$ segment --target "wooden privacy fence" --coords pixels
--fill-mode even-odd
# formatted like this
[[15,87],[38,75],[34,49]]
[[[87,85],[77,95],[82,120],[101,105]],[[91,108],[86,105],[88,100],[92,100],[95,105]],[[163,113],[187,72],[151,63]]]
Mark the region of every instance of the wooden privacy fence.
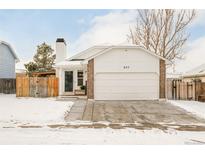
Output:
[[54,77],[17,77],[16,80],[16,96],[19,97],[54,97],[58,96],[58,78]]
[[204,83],[200,81],[185,82],[180,80],[172,80],[168,79],[167,82],[167,97],[168,99],[183,100],[192,100],[201,101],[205,101],[205,83]]
[[0,93],[9,94],[15,94],[16,92],[16,79],[0,79]]

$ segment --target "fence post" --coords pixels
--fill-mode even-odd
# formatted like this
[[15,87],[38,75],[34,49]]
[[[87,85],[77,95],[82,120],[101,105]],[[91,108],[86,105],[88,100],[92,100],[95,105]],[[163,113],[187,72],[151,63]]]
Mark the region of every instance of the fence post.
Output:
[[196,80],[194,81],[195,85],[195,101],[198,101],[199,95],[201,95],[201,81],[200,80]]
[[186,86],[186,99],[187,101],[189,97],[189,93],[188,91],[189,89],[189,85],[187,81]]
[[176,80],[173,80],[172,83],[172,97],[175,101],[176,99]]

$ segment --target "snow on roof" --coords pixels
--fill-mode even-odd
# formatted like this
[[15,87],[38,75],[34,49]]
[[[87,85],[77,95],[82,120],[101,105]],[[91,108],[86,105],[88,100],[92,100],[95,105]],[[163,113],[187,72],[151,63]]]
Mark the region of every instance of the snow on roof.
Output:
[[147,50],[141,46],[132,44],[122,44],[118,45],[99,45],[93,46],[73,56],[64,60],[65,61],[60,62],[55,65],[56,67],[69,66],[81,66],[87,62],[85,61],[92,57],[98,56],[98,55],[108,51],[114,48],[139,48],[150,54],[159,58],[167,61],[168,60],[164,58],[160,56],[159,56],[152,52]]
[[72,61],[64,60],[66,61],[62,61],[58,63],[55,65],[56,67],[67,66],[81,66],[82,65],[82,61]]
[[187,72],[183,75],[184,77],[189,76],[194,76],[205,75],[205,63],[201,65],[197,67],[196,67],[193,69]]
[[19,61],[19,57],[18,59],[17,55],[15,51],[10,44],[4,41],[0,40],[0,44],[4,44],[4,45],[8,46],[12,53],[17,62]]
[[164,60],[166,60],[166,59],[162,57],[157,55],[154,53],[150,51],[149,51],[141,46],[132,44],[123,44],[119,45],[104,45],[94,46],[83,51],[67,59],[68,60],[76,60],[74,59],[82,60],[89,59],[91,57],[95,56],[99,54],[110,50],[114,48],[139,48],[147,52],[152,55]]
[[106,48],[108,48],[108,46],[93,46],[89,48],[71,57],[66,60],[70,60],[77,59],[83,60],[87,57],[91,56],[95,54],[96,54],[102,50]]

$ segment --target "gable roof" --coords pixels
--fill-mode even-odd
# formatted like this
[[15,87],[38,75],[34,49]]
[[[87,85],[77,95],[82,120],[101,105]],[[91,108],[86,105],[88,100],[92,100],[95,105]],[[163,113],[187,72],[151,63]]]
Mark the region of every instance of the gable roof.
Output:
[[0,40],[0,44],[4,44],[5,45],[9,48],[12,53],[12,54],[14,57],[17,63],[19,60],[19,58],[18,58],[16,53],[10,44],[4,41]]
[[94,46],[85,50],[84,51],[77,54],[67,59],[68,60],[72,61],[75,60],[89,60],[98,56],[113,49],[123,48],[130,49],[140,49],[144,51],[145,52],[149,53],[149,54],[154,56],[160,59],[162,59],[166,61],[168,60],[164,58],[146,49],[141,46],[135,45],[118,45],[114,46],[114,45],[112,46]]

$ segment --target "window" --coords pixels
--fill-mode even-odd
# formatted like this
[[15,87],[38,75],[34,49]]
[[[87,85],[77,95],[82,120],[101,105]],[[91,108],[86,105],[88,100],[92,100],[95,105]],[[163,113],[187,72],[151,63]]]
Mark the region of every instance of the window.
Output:
[[78,75],[77,73],[78,79],[78,86],[82,86],[83,84],[83,71],[78,71]]

